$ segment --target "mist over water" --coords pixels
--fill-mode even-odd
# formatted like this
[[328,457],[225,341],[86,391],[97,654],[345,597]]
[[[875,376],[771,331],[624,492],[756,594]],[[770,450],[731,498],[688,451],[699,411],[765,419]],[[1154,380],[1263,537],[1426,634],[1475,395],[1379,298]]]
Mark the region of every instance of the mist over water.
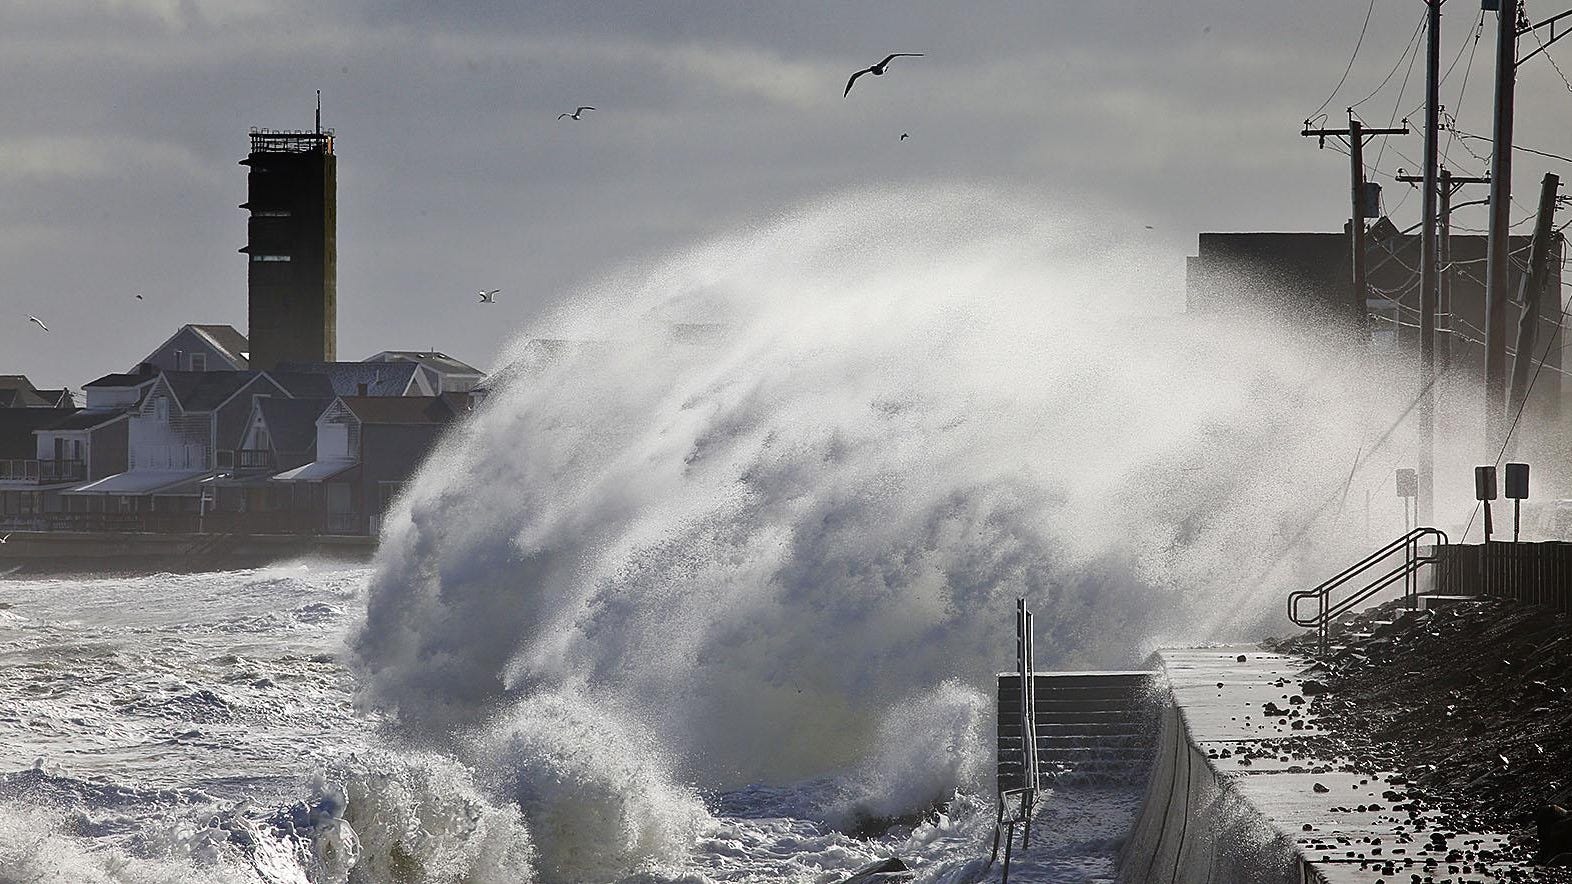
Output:
[[422,471],[389,523],[358,636],[363,701],[394,714],[403,733],[455,753],[518,797],[546,869],[590,862],[585,828],[612,834],[618,864],[672,857],[705,812],[695,797],[706,790],[843,775],[820,815],[901,815],[963,790],[987,791],[992,674],[1011,665],[1013,598],[1025,595],[1037,613],[1039,666],[1101,668],[1136,666],[1157,642],[1249,638],[1280,628],[1282,592],[1316,582],[1364,539],[1332,535],[1341,506],[1289,546],[1403,406],[1343,355],[1276,328],[1188,317],[1161,273],[1180,256],[1153,253],[1126,222],[966,189],[873,192],[830,200],[587,288],[561,313],[515,344],[493,396]]

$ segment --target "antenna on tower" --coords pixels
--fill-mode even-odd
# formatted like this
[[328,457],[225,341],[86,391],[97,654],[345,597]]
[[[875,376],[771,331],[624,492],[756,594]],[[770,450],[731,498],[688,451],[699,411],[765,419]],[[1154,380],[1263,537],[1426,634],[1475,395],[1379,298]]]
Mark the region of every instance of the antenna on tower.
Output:
[[316,109],[316,133],[319,137],[321,134],[321,90],[317,88],[316,93],[317,102]]

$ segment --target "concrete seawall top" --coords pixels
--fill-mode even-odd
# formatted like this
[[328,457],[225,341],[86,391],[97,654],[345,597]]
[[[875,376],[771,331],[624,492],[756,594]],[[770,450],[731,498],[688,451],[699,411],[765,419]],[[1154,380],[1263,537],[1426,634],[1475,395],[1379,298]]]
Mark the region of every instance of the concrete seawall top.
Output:
[[1339,750],[1339,742],[1318,725],[1314,684],[1306,685],[1305,661],[1245,646],[1164,650],[1155,655],[1172,696],[1148,797],[1121,861],[1121,881],[1207,884],[1319,881],[1328,884],[1382,884],[1490,882],[1537,880],[1535,868],[1505,858],[1508,841],[1501,834],[1462,832],[1449,828],[1446,819],[1407,800],[1408,781],[1397,773],[1370,770]]

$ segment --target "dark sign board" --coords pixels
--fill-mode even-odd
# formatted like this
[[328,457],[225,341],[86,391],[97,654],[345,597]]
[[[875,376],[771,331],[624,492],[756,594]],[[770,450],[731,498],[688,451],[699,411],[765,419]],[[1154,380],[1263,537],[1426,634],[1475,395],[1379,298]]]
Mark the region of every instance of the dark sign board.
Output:
[[1476,500],[1485,501],[1497,499],[1497,475],[1496,466],[1490,466],[1476,466],[1475,471]]
[[1505,483],[1504,496],[1509,499],[1521,500],[1529,498],[1529,465],[1522,463],[1507,463],[1505,467]]
[[1414,469],[1400,468],[1396,470],[1396,495],[1401,498],[1417,498],[1418,494],[1417,479],[1417,474]]

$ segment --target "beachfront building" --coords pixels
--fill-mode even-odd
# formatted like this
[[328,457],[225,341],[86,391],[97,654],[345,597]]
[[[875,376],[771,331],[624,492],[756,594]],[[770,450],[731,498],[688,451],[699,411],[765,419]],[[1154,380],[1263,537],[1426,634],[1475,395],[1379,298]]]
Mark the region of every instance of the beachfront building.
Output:
[[442,396],[406,397],[338,397],[316,421],[315,459],[310,463],[276,475],[273,482],[320,487],[320,491],[296,492],[319,495],[326,512],[326,524],[332,532],[377,534],[383,517],[406,482],[430,452],[449,423],[468,410],[468,397],[459,393]]

